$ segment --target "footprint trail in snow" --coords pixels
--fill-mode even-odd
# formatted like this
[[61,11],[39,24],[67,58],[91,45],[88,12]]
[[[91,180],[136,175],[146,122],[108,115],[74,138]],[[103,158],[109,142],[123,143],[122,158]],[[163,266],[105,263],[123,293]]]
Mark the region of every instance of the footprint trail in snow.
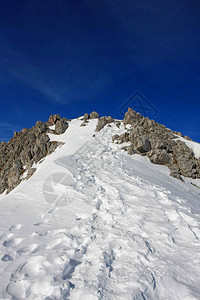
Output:
[[[124,130],[122,126],[118,129],[114,123],[111,127],[106,127],[93,137],[97,120],[90,121],[86,127],[80,127],[80,120],[74,120],[64,135],[56,137],[51,134],[51,139],[62,139],[66,144],[58,149],[43,162],[30,180],[21,184],[8,195],[0,196],[0,217],[1,221],[0,234],[0,299],[47,299],[70,299],[91,300],[110,299],[114,300],[175,299],[200,299],[200,230],[199,226],[200,216],[200,197],[196,189],[188,183],[183,183],[169,176],[167,168],[153,165],[145,157],[129,156],[116,145],[111,142],[111,136]],[[44,193],[44,181],[50,176],[63,173],[73,178],[74,199],[65,205],[56,205],[51,194],[49,202]],[[61,185],[56,187],[62,196],[65,191]],[[84,153],[80,152],[86,145],[90,145]]]

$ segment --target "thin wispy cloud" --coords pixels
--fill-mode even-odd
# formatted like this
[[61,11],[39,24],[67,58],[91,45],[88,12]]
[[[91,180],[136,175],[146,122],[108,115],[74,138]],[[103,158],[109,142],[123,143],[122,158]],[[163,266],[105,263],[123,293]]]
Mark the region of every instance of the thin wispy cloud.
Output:
[[53,86],[53,82],[52,84],[47,81],[44,80],[45,75],[42,76],[42,72],[37,68],[33,66],[29,65],[23,65],[23,66],[12,68],[9,70],[15,77],[31,86],[33,88],[40,92],[45,96],[51,101],[54,101],[63,104],[65,103],[62,96],[55,92]]
[[[36,67],[38,66],[33,66],[30,62],[30,58],[26,54],[21,52],[13,47],[11,43],[4,36],[0,35],[2,39],[0,47],[0,65],[6,70],[13,76],[17,78],[20,81],[25,83],[36,90],[43,94],[49,101],[58,103],[63,104],[67,102],[63,100],[63,97],[60,92],[57,91],[54,82],[50,82],[47,72],[49,71],[41,68]],[[7,83],[6,78],[0,83]]]
[[[1,53],[5,53],[4,55],[0,55],[0,64],[8,71],[11,76],[14,76],[19,82],[24,83],[35,90],[41,93],[45,98],[47,100],[53,103],[61,104],[65,105],[69,103],[69,101],[77,101],[87,97],[92,99],[96,93],[100,90],[107,88],[113,84],[113,80],[109,73],[102,68],[106,63],[101,61],[92,66],[90,63],[90,52],[88,48],[84,51],[83,56],[78,58],[74,56],[73,48],[69,47],[67,50],[69,54],[66,58],[65,54],[57,60],[63,62],[54,68],[54,62],[49,62],[49,66],[44,66],[40,64],[40,67],[37,66],[37,62],[30,59],[25,53],[21,53],[12,46],[8,41],[4,41],[0,46]],[[116,61],[109,60],[109,65],[116,64]],[[55,69],[52,72],[51,68]],[[57,72],[58,76],[55,75]]]

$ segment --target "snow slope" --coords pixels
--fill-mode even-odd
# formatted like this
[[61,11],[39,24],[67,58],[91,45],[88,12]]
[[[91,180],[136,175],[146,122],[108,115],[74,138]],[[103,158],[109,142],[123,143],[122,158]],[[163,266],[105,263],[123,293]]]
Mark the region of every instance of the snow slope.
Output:
[[189,178],[185,183],[169,176],[169,170],[165,167],[157,166],[150,163],[148,158],[137,155],[130,156],[117,145],[111,142],[111,135],[125,131],[123,125],[118,129],[114,123],[95,134],[96,120],[91,120],[86,127],[80,127],[81,121],[77,119],[72,121],[64,134],[59,136],[50,135],[51,139],[66,142],[37,166],[37,171],[28,181],[24,181],[9,194],[0,196],[0,299],[43,299],[50,300],[61,299],[82,300],[111,299],[136,300],[152,299],[171,300],[180,299],[187,300],[200,299],[200,189],[190,184]]

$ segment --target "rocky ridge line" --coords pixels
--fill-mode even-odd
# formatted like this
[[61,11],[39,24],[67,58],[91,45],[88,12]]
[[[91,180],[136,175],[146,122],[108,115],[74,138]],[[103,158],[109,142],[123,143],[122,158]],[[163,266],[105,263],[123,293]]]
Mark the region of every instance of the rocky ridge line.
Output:
[[[152,163],[167,166],[171,171],[171,176],[182,180],[182,176],[193,178],[200,178],[200,158],[196,159],[192,150],[183,141],[176,140],[179,136],[184,137],[181,133],[175,132],[156,122],[140,114],[129,108],[124,118],[123,123],[127,131],[121,135],[114,135],[111,140],[115,143],[120,144],[129,142],[131,144],[122,148],[129,154],[140,154],[148,157]],[[41,161],[45,157],[53,152],[61,143],[55,142],[51,142],[47,133],[60,134],[64,133],[68,126],[69,120],[61,117],[57,114],[50,116],[46,123],[39,121],[30,129],[25,128],[20,132],[15,132],[9,142],[0,142],[0,194],[5,191],[8,193],[18,185],[24,178],[23,174],[27,171],[25,179],[30,178],[34,173],[36,169],[32,166]],[[89,114],[86,113],[82,119],[82,126],[86,126],[90,119],[98,118],[96,130],[97,132],[114,122],[118,128],[122,122],[115,120],[109,116],[99,118],[99,113],[93,112]],[[190,139],[186,135],[185,139]]]
[[[146,117],[143,117],[140,113],[136,113],[133,109],[129,108],[125,115],[123,122],[125,127],[131,127],[126,132],[121,135],[114,135],[112,138],[113,142],[121,144],[125,142],[130,142],[129,146],[123,148],[131,155],[136,153],[142,155],[148,156],[151,162],[155,164],[167,166],[170,170],[172,176],[182,180],[182,176],[193,178],[193,179],[200,178],[200,159],[195,158],[193,151],[183,142],[176,139],[183,136],[180,132],[175,132],[156,122]],[[187,135],[185,139],[191,140]]]

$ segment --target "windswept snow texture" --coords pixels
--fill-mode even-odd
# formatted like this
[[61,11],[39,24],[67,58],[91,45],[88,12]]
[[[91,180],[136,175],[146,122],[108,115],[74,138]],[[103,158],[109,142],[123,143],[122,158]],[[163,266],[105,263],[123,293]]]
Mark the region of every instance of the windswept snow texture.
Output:
[[35,173],[28,181],[24,181],[9,194],[0,195],[0,299],[19,300],[23,299],[52,300],[60,299],[83,300],[109,299],[116,300],[156,300],[189,300],[200,299],[200,191],[198,187],[191,185],[190,181],[182,182],[169,176],[168,168],[151,164],[147,158],[136,155],[130,156],[117,145],[111,142],[111,136],[124,131],[123,125],[119,128],[114,124],[102,129],[99,133],[95,133],[97,120],[90,120],[86,127],[80,127],[81,120],[73,120],[64,134],[59,136],[50,135],[52,139],[66,142],[38,165]]

